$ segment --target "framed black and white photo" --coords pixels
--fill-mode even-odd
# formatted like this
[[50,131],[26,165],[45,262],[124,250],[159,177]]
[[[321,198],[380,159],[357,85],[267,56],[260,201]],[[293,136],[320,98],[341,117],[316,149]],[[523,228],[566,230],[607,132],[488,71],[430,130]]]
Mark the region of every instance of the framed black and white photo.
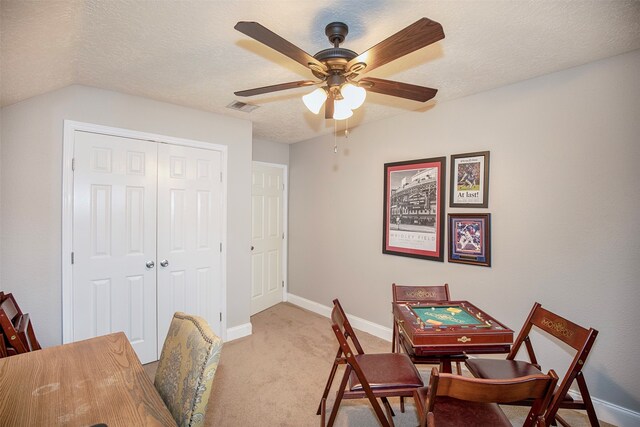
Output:
[[490,151],[451,155],[450,193],[449,207],[463,207],[488,208],[489,177],[489,163]]
[[449,241],[448,261],[454,263],[460,263],[491,267],[490,220],[490,214],[448,214],[449,223],[448,230]]
[[384,165],[384,204],[383,227],[383,253],[438,261],[443,262],[444,238],[444,186],[446,157],[435,158],[388,163]]

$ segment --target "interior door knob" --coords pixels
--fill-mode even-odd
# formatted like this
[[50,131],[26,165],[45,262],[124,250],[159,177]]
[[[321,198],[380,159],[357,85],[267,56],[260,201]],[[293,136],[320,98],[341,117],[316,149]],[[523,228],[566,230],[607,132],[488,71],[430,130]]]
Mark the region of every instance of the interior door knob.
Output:
[[167,267],[169,264],[168,260],[165,259],[160,262],[161,267]]
[[153,269],[155,266],[155,264],[153,260],[149,261],[146,262],[146,267],[149,269]]

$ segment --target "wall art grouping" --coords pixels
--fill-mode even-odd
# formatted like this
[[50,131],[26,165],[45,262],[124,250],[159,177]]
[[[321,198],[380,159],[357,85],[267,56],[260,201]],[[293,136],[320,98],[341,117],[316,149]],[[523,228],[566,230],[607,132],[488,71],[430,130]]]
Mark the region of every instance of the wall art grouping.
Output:
[[[444,232],[446,157],[431,158],[403,161],[384,164],[383,253],[444,262]],[[486,266],[490,266],[490,213],[467,214],[450,213],[448,217],[448,262]],[[478,208],[488,208],[489,171],[489,151],[451,155],[450,192],[449,207]]]

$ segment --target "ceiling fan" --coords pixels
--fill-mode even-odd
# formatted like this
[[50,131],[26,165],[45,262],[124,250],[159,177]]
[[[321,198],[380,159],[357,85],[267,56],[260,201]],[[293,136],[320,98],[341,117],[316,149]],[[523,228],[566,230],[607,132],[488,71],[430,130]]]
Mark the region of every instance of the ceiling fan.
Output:
[[427,18],[422,18],[360,54],[340,46],[348,33],[348,26],[341,22],[332,22],[326,26],[325,33],[334,47],[322,50],[312,56],[283,38],[256,22],[240,21],[235,25],[235,29],[279,52],[308,68],[319,81],[305,80],[291,82],[234,92],[238,96],[250,96],[307,86],[320,85],[317,89],[303,97],[304,104],[316,115],[325,104],[325,118],[339,120],[345,119],[353,115],[352,110],[359,107],[364,101],[367,91],[424,102],[436,96],[437,89],[371,77],[357,78],[361,75],[383,65],[444,38],[444,32],[440,24]]

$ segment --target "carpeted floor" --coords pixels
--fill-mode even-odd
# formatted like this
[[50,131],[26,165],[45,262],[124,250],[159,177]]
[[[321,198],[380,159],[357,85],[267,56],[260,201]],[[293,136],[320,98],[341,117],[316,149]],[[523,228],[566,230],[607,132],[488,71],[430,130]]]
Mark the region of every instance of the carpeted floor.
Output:
[[[205,426],[256,426],[260,427],[283,426],[299,427],[320,425],[320,416],[315,415],[337,348],[337,342],[330,325],[329,319],[287,303],[281,303],[252,317],[253,335],[224,344],[219,367],[215,377],[205,421]],[[343,401],[335,425],[339,427],[377,427],[379,424],[367,400]],[[398,399],[390,399],[395,412],[394,422],[397,427],[417,426],[418,420],[411,398],[406,401],[405,413],[400,412]],[[357,333],[366,353],[389,352],[391,343],[363,332]],[[528,410],[520,407],[503,406],[504,410],[514,425],[522,425]],[[561,411],[563,417],[576,427],[589,425],[587,418],[577,411]],[[342,371],[339,370],[327,403],[327,412],[330,412]],[[427,384],[431,365],[421,365],[419,368]],[[145,365],[145,371],[153,378],[158,363]]]

